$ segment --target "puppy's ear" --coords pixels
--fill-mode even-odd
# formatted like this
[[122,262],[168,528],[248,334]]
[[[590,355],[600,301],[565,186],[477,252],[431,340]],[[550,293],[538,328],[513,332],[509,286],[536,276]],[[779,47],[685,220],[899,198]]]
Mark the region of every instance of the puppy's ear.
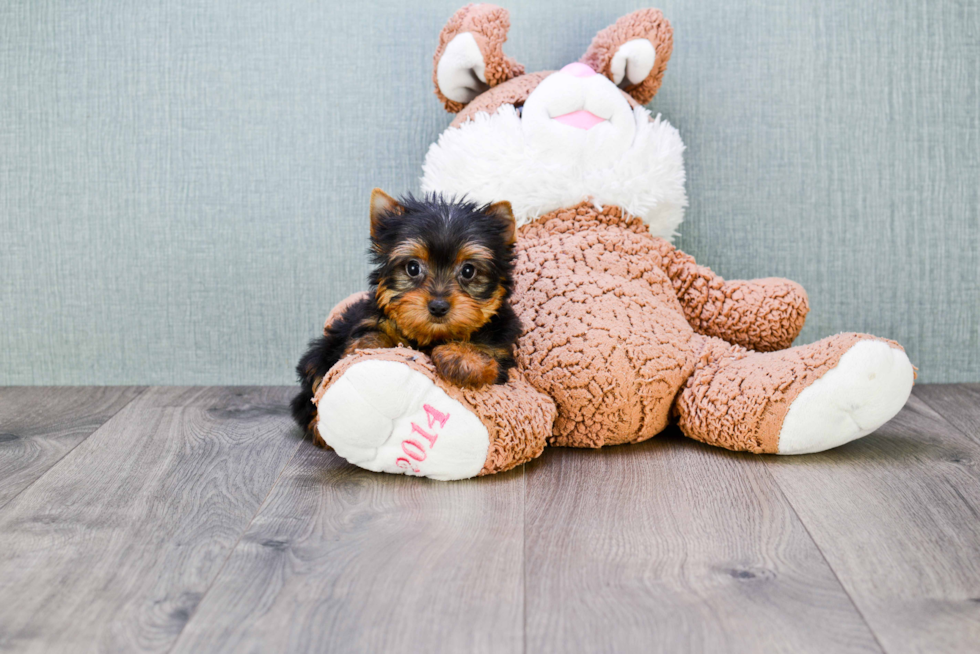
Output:
[[457,11],[443,28],[434,58],[433,78],[436,94],[450,113],[457,113],[476,96],[490,88],[524,73],[524,67],[504,54],[502,49],[510,26],[509,14],[506,10],[491,4],[471,4]]
[[510,202],[506,201],[502,201],[490,205],[487,210],[487,214],[497,219],[504,225],[505,229],[503,233],[505,241],[507,245],[513,245],[516,240],[516,223]]
[[614,24],[599,32],[580,61],[611,80],[641,104],[648,103],[660,87],[665,70],[672,51],[672,28],[658,9],[642,9],[621,18]]
[[379,237],[379,233],[382,221],[385,216],[398,215],[402,213],[404,209],[397,201],[379,188],[374,188],[371,194],[370,205],[370,224],[371,236],[374,240]]

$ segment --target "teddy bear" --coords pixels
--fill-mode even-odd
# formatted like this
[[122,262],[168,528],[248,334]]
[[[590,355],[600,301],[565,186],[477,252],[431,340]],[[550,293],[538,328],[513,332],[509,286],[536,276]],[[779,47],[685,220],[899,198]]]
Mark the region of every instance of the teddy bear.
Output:
[[[899,343],[865,334],[841,333],[807,345],[791,347],[809,310],[803,287],[787,279],[725,280],[670,244],[687,204],[682,142],[677,130],[645,108],[659,88],[672,52],[672,27],[658,9],[633,11],[597,34],[581,59],[557,70],[532,73],[502,52],[510,22],[506,10],[481,3],[461,8],[442,29],[434,59],[433,80],[437,97],[455,118],[425,155],[421,189],[485,203],[509,200],[518,224],[513,305],[524,327],[516,349],[517,366],[507,383],[472,389],[455,387],[438,377],[426,355],[406,348],[357,351],[341,360],[316,388],[319,436],[346,461],[369,470],[453,480],[501,472],[540,456],[546,446],[599,447],[645,441],[675,423],[686,437],[731,450],[786,455],[824,451],[871,433],[895,415],[908,399],[916,372]],[[331,311],[327,325],[348,301]]]

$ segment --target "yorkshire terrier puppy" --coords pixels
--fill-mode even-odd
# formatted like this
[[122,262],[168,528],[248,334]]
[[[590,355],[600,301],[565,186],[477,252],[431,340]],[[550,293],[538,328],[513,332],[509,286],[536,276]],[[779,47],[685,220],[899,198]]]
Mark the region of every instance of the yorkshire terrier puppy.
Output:
[[509,202],[480,206],[470,202],[455,202],[434,194],[417,199],[410,195],[398,201],[376,188],[372,193],[370,208],[371,257],[375,266],[370,276],[370,296],[349,306],[310,347],[297,366],[302,389],[292,403],[292,415],[299,425],[314,434],[314,442],[324,445],[315,430],[316,408],[311,400],[324,376],[343,356],[360,349],[406,346],[429,354],[438,374],[450,383],[469,388],[508,381],[508,371],[515,366],[513,347],[522,327],[508,300],[512,288],[513,250],[516,226]]

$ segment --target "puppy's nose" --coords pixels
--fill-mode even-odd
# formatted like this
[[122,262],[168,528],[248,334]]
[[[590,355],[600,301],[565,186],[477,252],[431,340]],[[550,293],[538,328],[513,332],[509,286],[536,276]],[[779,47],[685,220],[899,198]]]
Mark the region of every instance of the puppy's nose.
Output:
[[449,302],[441,298],[436,298],[429,301],[428,305],[428,309],[431,315],[435,317],[444,317],[448,312],[450,308]]

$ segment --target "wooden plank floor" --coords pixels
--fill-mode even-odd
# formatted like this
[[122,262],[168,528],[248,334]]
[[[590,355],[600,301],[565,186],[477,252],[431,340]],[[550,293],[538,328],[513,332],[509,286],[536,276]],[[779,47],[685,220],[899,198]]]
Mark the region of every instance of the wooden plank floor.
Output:
[[0,388],[0,652],[810,652],[980,652],[980,385],[917,386],[908,405],[892,422],[864,439],[825,454],[781,458],[732,453],[691,442],[673,431],[641,445],[590,451],[554,449],[523,468],[489,478],[443,483],[364,472],[303,441],[288,419],[289,388]]

